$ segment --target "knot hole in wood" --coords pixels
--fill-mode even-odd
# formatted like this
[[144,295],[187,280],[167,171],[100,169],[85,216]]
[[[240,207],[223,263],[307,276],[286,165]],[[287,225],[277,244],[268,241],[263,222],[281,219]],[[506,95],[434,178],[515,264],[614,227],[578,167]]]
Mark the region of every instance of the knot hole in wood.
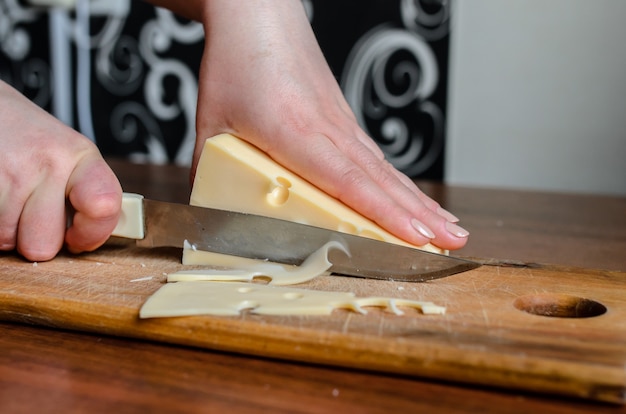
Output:
[[517,298],[514,302],[514,306],[519,310],[536,315],[549,317],[572,318],[583,318],[596,317],[604,314],[608,310],[605,306],[596,301],[571,295],[545,293],[547,294],[540,294],[528,295]]

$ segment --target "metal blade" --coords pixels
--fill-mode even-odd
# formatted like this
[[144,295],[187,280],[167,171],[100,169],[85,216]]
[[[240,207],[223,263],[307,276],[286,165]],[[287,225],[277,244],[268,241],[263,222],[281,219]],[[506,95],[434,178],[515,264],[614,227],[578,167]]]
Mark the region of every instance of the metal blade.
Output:
[[185,240],[201,250],[275,262],[299,265],[312,253],[330,241],[339,241],[348,249],[350,256],[338,250],[331,250],[329,257],[332,272],[350,276],[403,281],[422,281],[434,279],[476,268],[479,264],[462,259],[426,252],[416,249],[283,220],[242,213],[144,199],[145,238],[137,242],[138,246],[150,247],[167,246],[182,247]]

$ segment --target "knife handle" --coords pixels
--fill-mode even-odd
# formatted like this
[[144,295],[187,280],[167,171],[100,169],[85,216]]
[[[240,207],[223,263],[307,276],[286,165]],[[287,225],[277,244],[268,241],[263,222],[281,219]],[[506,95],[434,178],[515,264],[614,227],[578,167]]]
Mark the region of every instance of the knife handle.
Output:
[[143,196],[139,194],[125,192],[122,199],[121,214],[116,227],[112,232],[112,236],[134,239],[143,239],[145,236],[144,227]]

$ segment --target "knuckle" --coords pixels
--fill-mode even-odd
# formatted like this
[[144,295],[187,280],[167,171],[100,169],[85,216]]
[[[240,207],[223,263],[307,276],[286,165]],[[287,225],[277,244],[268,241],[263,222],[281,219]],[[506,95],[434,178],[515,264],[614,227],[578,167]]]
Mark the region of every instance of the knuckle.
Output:
[[362,169],[355,166],[347,167],[343,172],[339,181],[340,185],[340,190],[348,190],[357,191],[365,188],[368,184],[369,179]]

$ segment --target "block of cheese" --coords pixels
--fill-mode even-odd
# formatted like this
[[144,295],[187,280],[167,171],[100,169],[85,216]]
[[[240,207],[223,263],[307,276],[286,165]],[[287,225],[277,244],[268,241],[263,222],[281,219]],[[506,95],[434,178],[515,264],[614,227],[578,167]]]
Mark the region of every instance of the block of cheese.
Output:
[[414,246],[396,237],[346,205],[280,165],[263,152],[250,144],[230,134],[221,134],[206,141],[200,158],[190,199],[190,204],[198,206],[248,213],[287,220],[421,249],[437,253],[447,253],[432,245]]

